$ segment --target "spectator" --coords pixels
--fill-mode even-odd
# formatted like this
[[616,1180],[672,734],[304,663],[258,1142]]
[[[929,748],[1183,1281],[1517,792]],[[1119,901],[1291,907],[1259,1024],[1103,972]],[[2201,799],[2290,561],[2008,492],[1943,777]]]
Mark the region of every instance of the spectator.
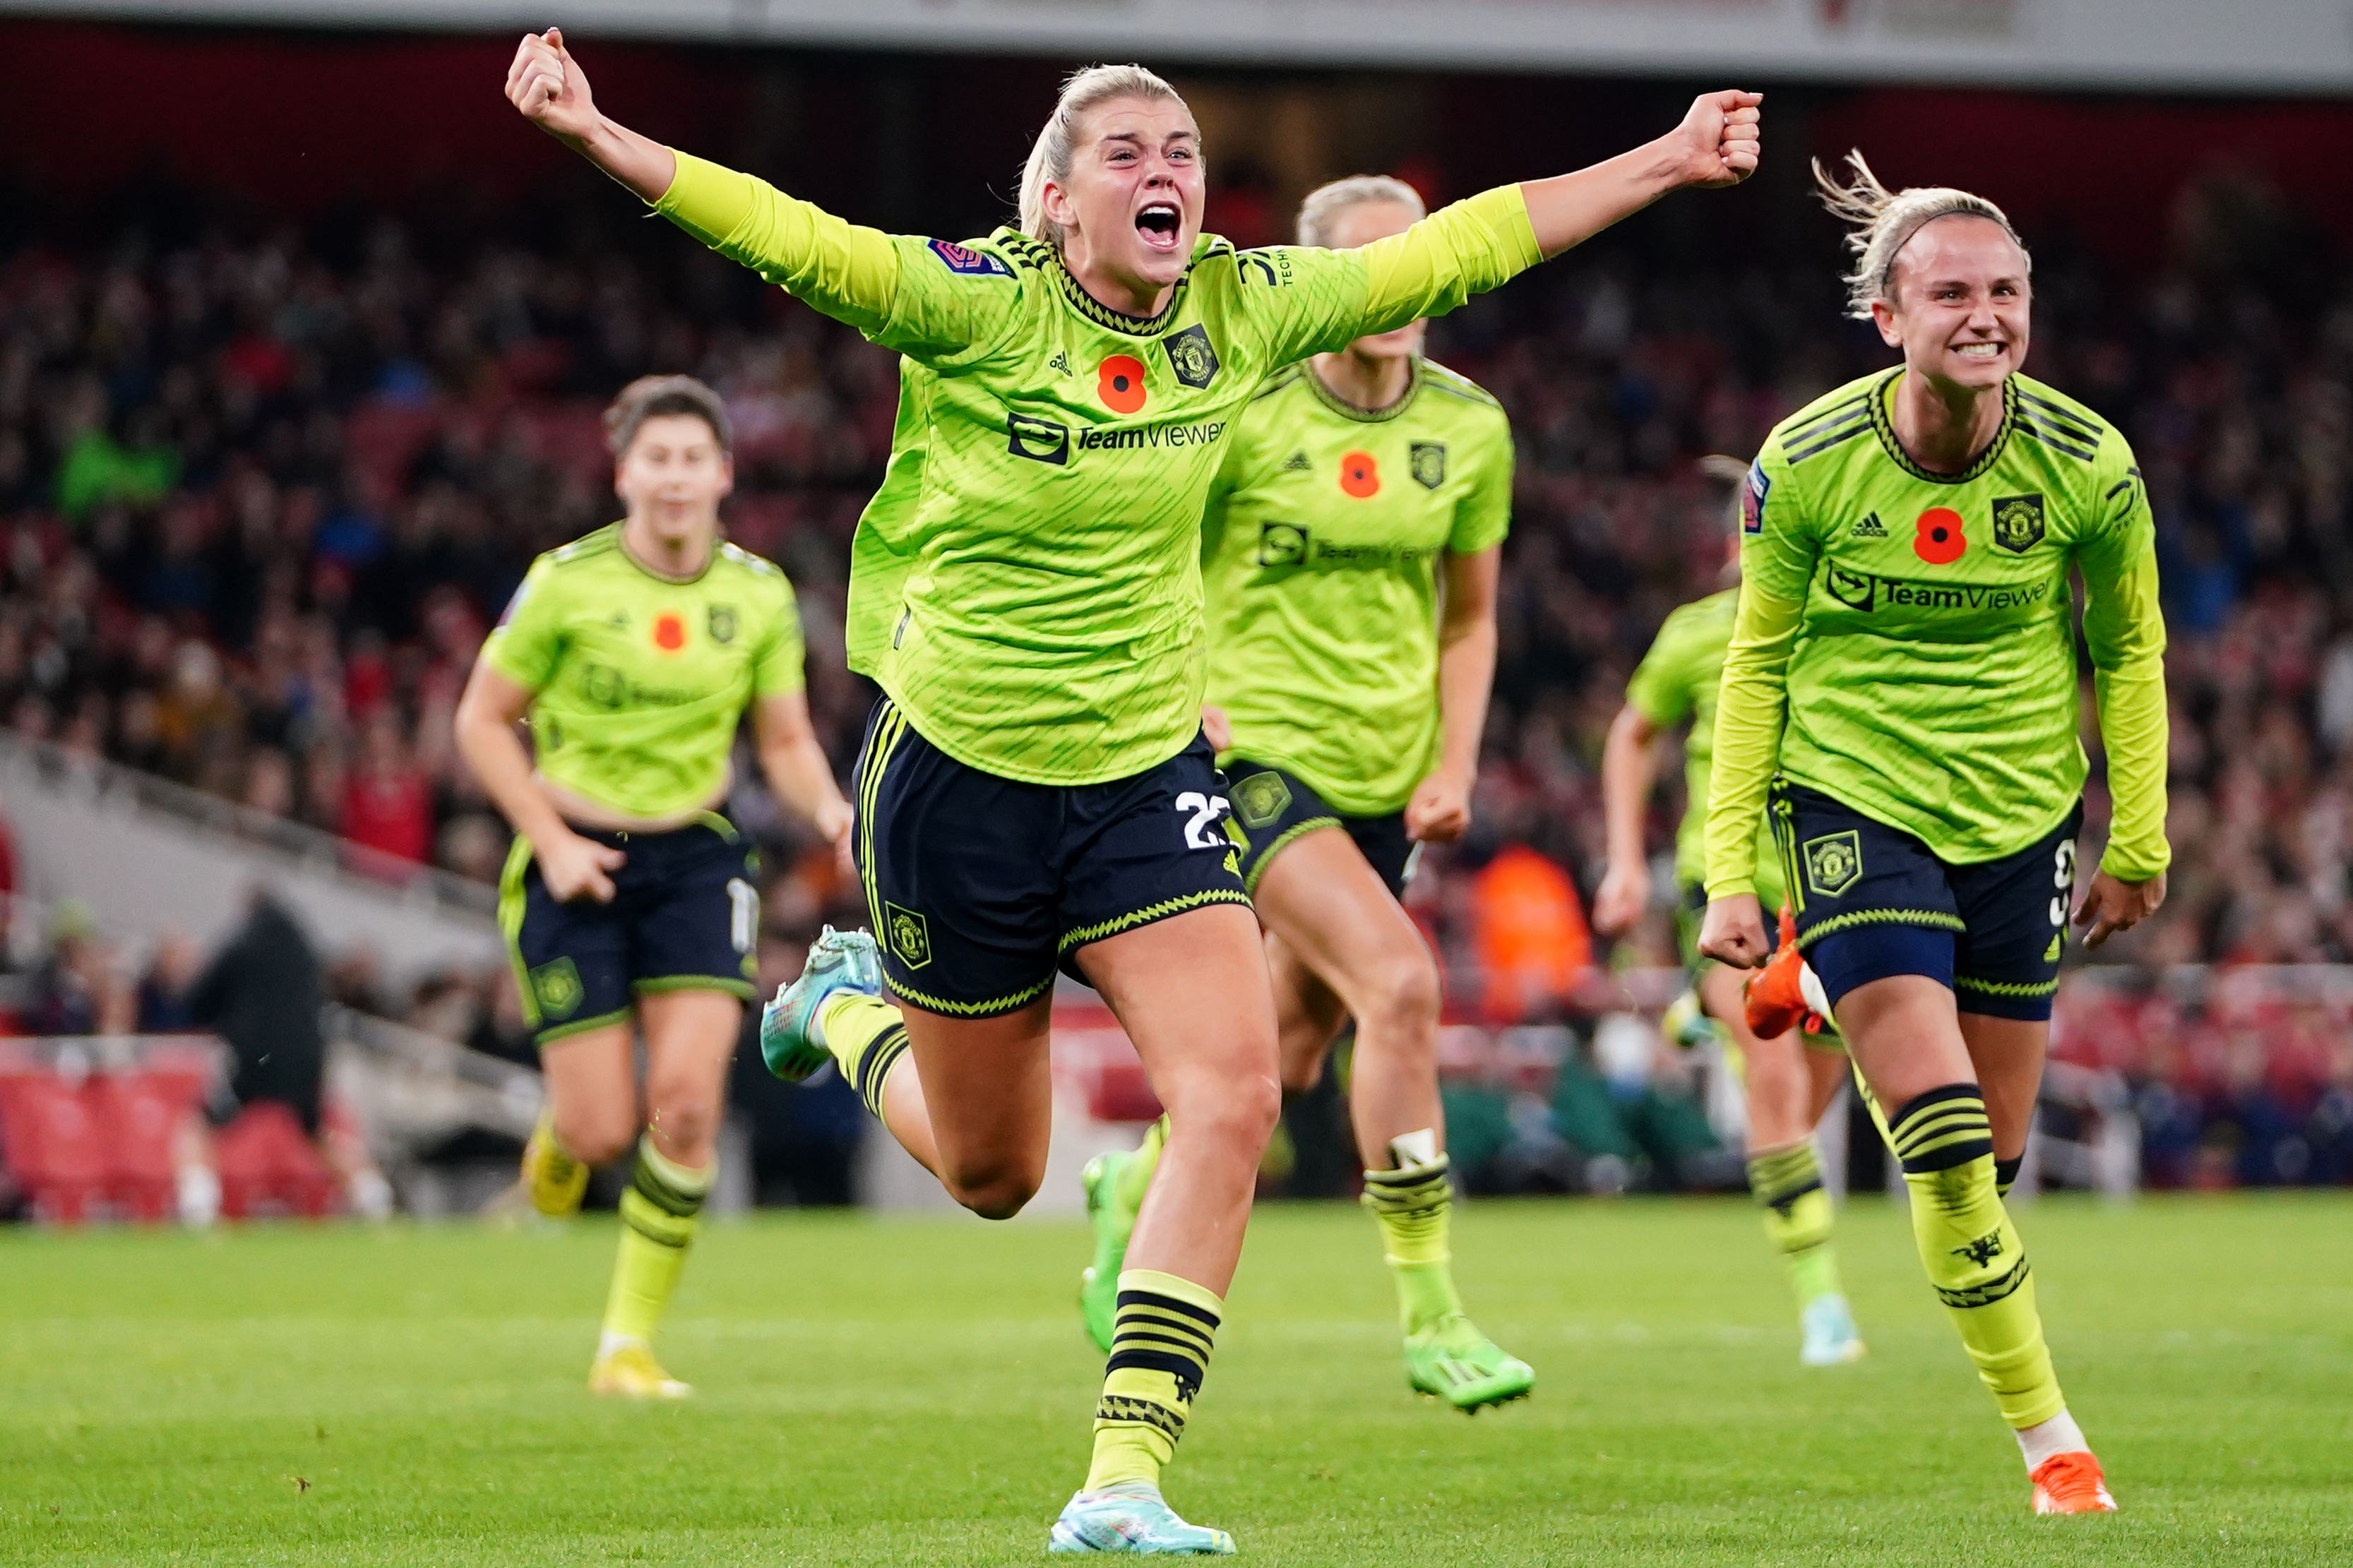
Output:
[[[321,1015],[325,997],[325,975],[315,948],[290,912],[266,891],[253,894],[244,924],[221,946],[185,998],[189,1017],[218,1034],[232,1053],[233,1071],[204,1109],[203,1122],[215,1129],[226,1126],[251,1105],[272,1102],[290,1110],[340,1180],[353,1212],[378,1218],[391,1212],[391,1189],[359,1139],[331,1134],[322,1122],[325,1045]],[[220,1186],[210,1138],[200,1125],[183,1141],[180,1185],[182,1218],[191,1225],[207,1225],[218,1215]]]

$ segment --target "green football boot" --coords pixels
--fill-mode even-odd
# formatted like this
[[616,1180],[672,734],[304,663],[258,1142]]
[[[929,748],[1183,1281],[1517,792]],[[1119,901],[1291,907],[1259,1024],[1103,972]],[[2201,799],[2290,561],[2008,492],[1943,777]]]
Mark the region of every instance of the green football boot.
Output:
[[1123,1173],[1136,1155],[1131,1152],[1111,1151],[1095,1155],[1083,1169],[1082,1180],[1094,1241],[1093,1260],[1082,1272],[1079,1300],[1086,1332],[1099,1350],[1109,1352],[1113,1336],[1119,1279],[1137,1212],[1124,1204],[1121,1193]]
[[1224,1531],[1187,1524],[1164,1502],[1155,1486],[1138,1482],[1074,1495],[1052,1526],[1048,1552],[1053,1554],[1114,1552],[1169,1555],[1227,1555],[1236,1552],[1232,1537]]
[[773,1075],[789,1081],[803,1081],[834,1059],[823,1041],[817,1017],[825,1002],[842,990],[879,997],[883,990],[879,954],[873,937],[862,931],[840,932],[828,924],[808,952],[801,976],[782,986],[763,1010],[758,1038],[764,1061]]
[[1409,1384],[1417,1391],[1441,1399],[1467,1414],[1526,1396],[1532,1390],[1535,1376],[1529,1365],[1505,1353],[1461,1313],[1449,1313],[1409,1335],[1403,1351]]

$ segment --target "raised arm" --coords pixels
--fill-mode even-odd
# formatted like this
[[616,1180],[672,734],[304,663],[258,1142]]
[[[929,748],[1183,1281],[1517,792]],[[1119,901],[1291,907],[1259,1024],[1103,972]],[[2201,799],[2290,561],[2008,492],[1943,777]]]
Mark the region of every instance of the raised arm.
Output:
[[1256,274],[1261,281],[1305,284],[1271,290],[1269,302],[1282,317],[1275,331],[1277,360],[1337,349],[1360,335],[1388,331],[1418,318],[1443,314],[1545,259],[1556,256],[1678,188],[1733,185],[1755,170],[1759,153],[1761,94],[1726,90],[1702,96],[1674,131],[1631,151],[1573,174],[1495,188],[1441,209],[1403,232],[1346,253],[1290,249]]
[[1008,267],[949,247],[936,258],[939,273],[909,278],[909,257],[922,253],[927,242],[849,223],[754,177],[673,150],[615,122],[596,109],[585,72],[565,47],[560,28],[522,37],[509,75],[506,94],[521,113],[579,153],[702,242],[884,346],[928,359],[950,358],[995,340],[1017,306],[1018,284]]
[[2074,910],[2075,923],[2087,926],[2084,945],[2094,946],[2147,916],[2162,903],[2170,853],[2166,833],[2169,726],[2163,668],[2166,636],[2159,602],[2153,522],[2140,477],[2126,450],[2108,461],[2103,526],[2077,552],[2085,590],[2084,632],[2094,667],[2097,716],[2106,759],[2112,813],[2108,840],[2097,870]]

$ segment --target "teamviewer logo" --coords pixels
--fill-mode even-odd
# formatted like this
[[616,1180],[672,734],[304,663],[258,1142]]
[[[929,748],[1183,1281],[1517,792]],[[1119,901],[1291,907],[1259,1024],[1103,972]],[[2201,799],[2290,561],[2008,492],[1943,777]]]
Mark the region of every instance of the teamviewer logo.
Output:
[[1056,466],[1067,465],[1071,447],[1071,430],[1059,423],[1008,411],[1008,449],[1012,455]]

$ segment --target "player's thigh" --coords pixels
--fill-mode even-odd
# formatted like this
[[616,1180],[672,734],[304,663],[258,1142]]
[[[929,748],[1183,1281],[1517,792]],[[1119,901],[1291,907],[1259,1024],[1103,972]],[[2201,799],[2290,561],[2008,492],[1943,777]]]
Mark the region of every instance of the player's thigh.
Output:
[[2082,824],[2080,803],[2056,828],[2021,850],[1994,861],[1952,868],[1951,879],[1965,928],[1957,944],[1955,986],[1964,1014],[2037,1025],[2048,1024],[2058,984],[2077,861],[2076,837]]
[[1997,1158],[2007,1160],[2022,1156],[2031,1130],[2047,1053],[2049,1028],[2048,1022],[1993,1016],[1963,1011],[1958,1023],[1985,1098]]
[[725,1080],[742,1034],[744,1002],[730,989],[685,987],[659,990],[639,997],[638,1012],[647,1048],[645,1100],[647,1125],[660,1153],[694,1167],[706,1163],[714,1147],[723,1110]]
[[745,1003],[755,999],[756,948],[760,911],[757,850],[727,819],[715,816],[668,833],[632,836],[627,884],[619,902],[628,928],[630,989],[646,1020],[645,1004],[672,993],[701,994],[689,1013],[716,1018],[719,1010],[711,994]]
[[855,856],[887,986],[899,999],[941,1019],[973,1021],[1024,1013],[1052,989],[1057,952],[1056,899],[1060,889],[1060,847],[1067,790],[1003,779],[959,762],[928,742],[887,698],[877,704],[853,781],[856,794]]
[[1252,900],[1263,923],[1356,1015],[1361,1026],[1370,1019],[1389,1029],[1400,1025],[1433,1029],[1439,1002],[1437,967],[1417,927],[1348,833],[1336,825],[1303,833],[1261,866]]
[[1043,1176],[1051,1127],[1050,996],[1041,996],[1018,1009],[976,1019],[947,1016],[912,1005],[901,1007],[944,1183],[955,1195],[985,1214],[1010,1215],[1034,1194]]
[[1279,1110],[1275,1017],[1258,922],[1243,904],[1213,903],[1130,928],[1082,948],[1082,965],[1137,1048],[1155,1093],[1176,1119],[1225,1125],[1239,1135],[1262,1142]]
[[540,1047],[540,1062],[549,1110],[559,1143],[573,1156],[594,1165],[607,1163],[625,1153],[636,1137],[640,1122],[635,1068],[635,1027],[626,1019],[563,1036]]
[[1266,931],[1263,943],[1276,1013],[1282,1079],[1285,1093],[1303,1093],[1313,1089],[1322,1074],[1324,1062],[1347,1017],[1346,1005],[1277,934]]
[[1850,991],[1838,1008],[1839,1023],[1854,1062],[1879,1104],[1893,1120],[1918,1095],[1949,1085],[1976,1082],[1976,1075],[1949,987],[1922,974],[1898,973],[1870,981]]
[[516,974],[526,1024],[542,1050],[561,1039],[628,1025],[631,1006],[629,935],[625,910],[617,901],[600,903],[587,899],[560,902],[548,891],[524,840],[518,838],[501,879],[498,916]]

